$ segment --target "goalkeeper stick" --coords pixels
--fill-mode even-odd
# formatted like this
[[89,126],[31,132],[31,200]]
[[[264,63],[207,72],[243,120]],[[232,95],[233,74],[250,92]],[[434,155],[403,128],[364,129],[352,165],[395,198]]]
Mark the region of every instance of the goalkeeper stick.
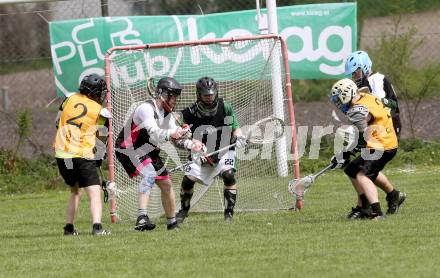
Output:
[[[273,143],[284,135],[284,121],[274,116],[270,116],[258,121],[249,127],[249,131],[247,134],[246,138],[249,143],[256,144],[266,144]],[[205,157],[209,158],[219,153],[227,150],[237,145],[237,143],[233,143],[210,153],[206,154]],[[183,169],[192,163],[192,160],[187,162],[168,171],[170,172],[174,172],[178,170]],[[273,132],[264,132],[263,135],[259,134],[252,134],[257,130],[259,131],[269,129]]]
[[332,168],[335,165],[332,163],[327,166],[321,170],[314,174],[309,175],[299,179],[295,179],[290,181],[288,186],[289,190],[289,192],[295,196],[296,202],[296,209],[300,209],[302,208],[298,206],[298,204],[302,204],[302,202],[305,192],[311,187],[314,182],[316,178],[320,176]]

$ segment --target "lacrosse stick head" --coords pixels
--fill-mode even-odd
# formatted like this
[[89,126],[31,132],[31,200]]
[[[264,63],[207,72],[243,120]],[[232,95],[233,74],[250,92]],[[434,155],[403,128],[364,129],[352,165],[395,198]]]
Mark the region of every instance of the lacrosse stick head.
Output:
[[290,181],[289,182],[288,189],[289,187],[289,192],[294,195],[295,199],[295,208],[299,210],[302,209],[303,203],[303,198],[305,193],[309,188],[314,181],[314,177],[313,175],[309,175],[302,178],[296,179],[294,179]]
[[120,190],[118,190],[115,182],[107,182],[106,187],[106,189],[109,195],[109,200],[114,199],[118,197],[120,193]]
[[283,120],[274,116],[270,116],[258,121],[251,126],[250,125],[246,131],[247,137],[249,142],[255,144],[269,144],[273,143],[284,135],[285,129],[285,124]]

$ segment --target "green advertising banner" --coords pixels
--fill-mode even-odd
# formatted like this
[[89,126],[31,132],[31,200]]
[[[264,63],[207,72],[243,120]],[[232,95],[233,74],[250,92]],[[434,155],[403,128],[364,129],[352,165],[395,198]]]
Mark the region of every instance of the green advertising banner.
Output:
[[[166,16],[140,16],[93,18],[75,20],[51,22],[49,26],[51,42],[51,50],[57,93],[60,97],[77,91],[80,80],[86,75],[92,73],[104,74],[104,57],[107,50],[113,46],[130,45],[138,45],[161,42],[221,38],[255,35],[260,34],[256,14],[254,10],[204,15]],[[342,76],[344,69],[344,60],[356,47],[357,38],[356,13],[356,3],[343,3],[341,4],[322,4],[281,7],[277,8],[279,34],[286,40],[288,48],[288,57],[292,79],[305,79],[338,78]],[[266,11],[262,10],[261,28],[267,26],[267,16]],[[177,70],[184,65],[177,65]]]

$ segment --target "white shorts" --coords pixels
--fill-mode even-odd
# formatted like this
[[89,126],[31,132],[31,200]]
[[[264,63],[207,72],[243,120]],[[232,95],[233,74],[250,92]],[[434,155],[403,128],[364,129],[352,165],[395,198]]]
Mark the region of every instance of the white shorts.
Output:
[[215,177],[219,175],[223,172],[230,169],[235,169],[235,151],[230,150],[224,154],[220,159],[218,163],[213,166],[209,165],[210,164],[205,164],[201,166],[195,163],[192,163],[185,167],[185,176],[191,176],[197,179],[197,181],[207,186],[211,185]]

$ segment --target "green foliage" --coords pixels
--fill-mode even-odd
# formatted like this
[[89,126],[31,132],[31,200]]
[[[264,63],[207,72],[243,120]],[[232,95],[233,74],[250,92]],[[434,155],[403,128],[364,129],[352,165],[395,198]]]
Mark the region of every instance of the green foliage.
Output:
[[294,98],[294,101],[321,101],[328,100],[328,93],[331,87],[335,81],[331,80],[322,79],[322,80],[292,80],[292,86]]
[[[16,118],[17,130],[18,138],[16,147],[14,152],[11,159],[15,160],[17,156],[20,147],[25,139],[29,137],[31,135],[32,125],[32,116],[31,111],[25,109],[23,110],[19,110],[16,114]],[[16,162],[12,162],[12,166]]]
[[400,14],[420,12],[438,9],[440,8],[440,2],[437,0],[427,0],[423,1],[409,0],[385,0],[387,1],[379,0],[358,0],[357,3],[360,16],[365,17],[371,17],[386,16]]
[[[11,151],[4,150],[0,150],[0,183],[0,194],[33,193],[54,189],[58,190],[67,188],[58,172],[54,157],[46,155],[40,155],[30,159],[17,158],[15,162],[15,168],[11,170],[6,165],[10,160],[12,155]],[[400,141],[399,152],[386,168],[399,168],[411,166],[440,166],[440,140],[434,141],[426,141],[415,139],[403,139]],[[333,154],[333,140],[328,135],[322,138],[318,159],[312,159],[308,158],[310,145],[306,147],[305,154],[300,159],[300,167],[301,173],[313,173],[325,167],[329,162]],[[247,167],[251,167],[252,161],[239,161],[239,169],[243,169]],[[267,168],[276,167],[276,160],[267,160]],[[107,175],[108,164],[104,160],[103,167],[106,177]],[[288,163],[289,167],[292,167],[292,163]],[[240,170],[238,174],[240,178]]]
[[31,135],[32,123],[32,115],[30,111],[26,109],[25,110],[21,110],[17,112],[17,132],[20,138],[25,138],[30,136]]
[[53,157],[46,155],[40,155],[31,159],[15,158],[13,167],[12,168],[8,166],[13,155],[11,151],[1,150],[0,148],[0,195],[3,194],[29,193],[42,192],[49,189],[58,189],[65,188],[64,182],[60,176]]
[[[91,228],[88,201],[85,194],[80,205],[76,226],[80,233],[78,237],[66,237],[61,234],[64,224],[67,192],[11,196],[0,196],[0,237],[3,241],[0,256],[1,277],[88,277],[92,276],[117,277],[265,277],[437,277],[440,270],[438,251],[440,247],[440,204],[437,199],[440,194],[440,173],[433,168],[421,168],[385,173],[408,197],[397,215],[390,216],[384,221],[348,221],[346,215],[356,199],[354,190],[340,170],[332,171],[317,179],[313,187],[306,193],[303,210],[299,212],[285,211],[255,212],[249,213],[237,212],[233,223],[229,225],[224,224],[222,213],[192,213],[178,231],[166,231],[164,217],[155,221],[158,226],[154,231],[138,232],[133,229],[133,221],[110,225],[107,212],[103,214],[104,226],[113,232],[109,237],[94,237],[89,235]],[[385,197],[381,192],[380,199],[386,209]],[[138,266],[143,262],[151,262],[147,268]]]
[[415,138],[415,130],[414,125],[421,100],[429,98],[439,97],[440,93],[437,88],[440,86],[440,63],[431,63],[424,66],[416,66],[412,63],[415,50],[421,46],[423,39],[416,38],[417,30],[414,26],[407,31],[402,33],[398,31],[403,17],[397,15],[394,19],[394,30],[390,35],[383,34],[379,43],[379,47],[373,50],[368,50],[374,62],[374,69],[383,71],[392,82],[397,91],[401,106],[404,104],[408,114],[409,128],[412,138]]
[[[401,139],[399,142],[399,148],[397,153],[393,160],[385,167],[390,168],[398,168],[410,166],[440,166],[440,147],[440,140],[434,141],[425,141],[418,139]],[[329,136],[323,137],[320,147],[319,159],[312,159],[308,158],[308,150],[306,150],[305,155],[300,160],[300,169],[302,173],[313,173],[323,168],[328,165],[332,156],[334,155],[333,142]]]
[[400,144],[398,153],[397,154],[390,164],[391,167],[399,167],[411,165],[440,166],[440,141],[425,141],[418,139],[409,139],[405,140],[402,140],[398,143]]
[[10,62],[0,62],[0,75],[22,72],[32,71],[36,70],[45,69],[49,70],[52,66],[52,62],[50,58],[43,58],[41,59],[27,61],[29,60],[22,61],[16,62],[18,61]]

